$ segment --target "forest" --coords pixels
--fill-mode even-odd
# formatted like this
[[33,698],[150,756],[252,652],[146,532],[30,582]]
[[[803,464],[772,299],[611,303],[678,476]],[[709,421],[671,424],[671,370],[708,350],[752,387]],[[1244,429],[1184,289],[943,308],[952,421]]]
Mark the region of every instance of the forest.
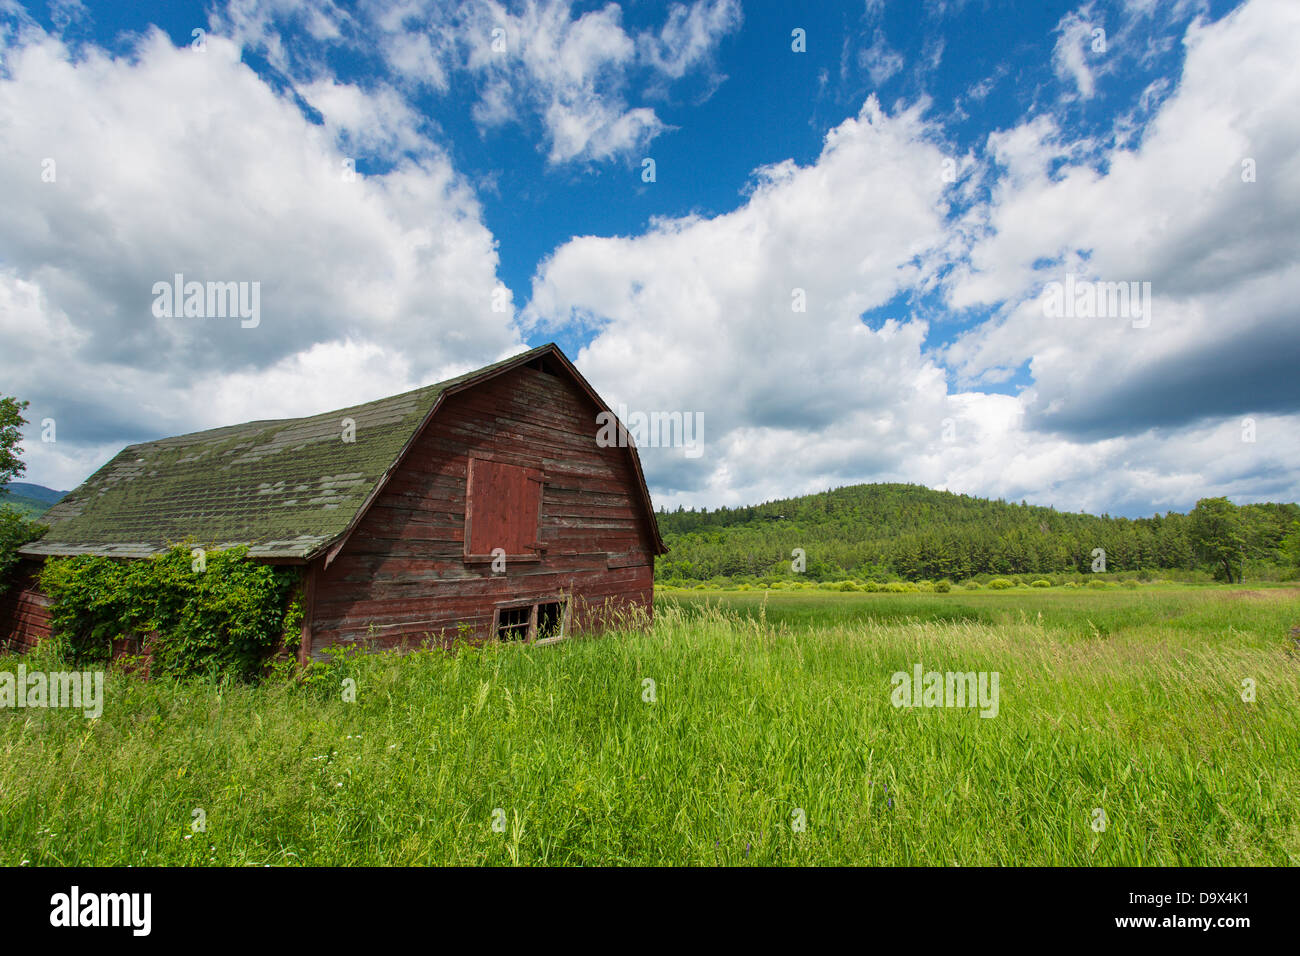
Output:
[[1236,506],[1222,498],[1204,499],[1188,514],[1174,512],[1135,519],[1058,511],[1052,508],[955,494],[909,484],[863,484],[745,507],[658,512],[659,527],[670,552],[656,562],[656,580],[671,585],[722,579],[737,581],[801,577],[806,580],[964,580],[982,575],[1141,572],[1196,572],[1222,580],[1289,578],[1300,561],[1300,505],[1267,503]]

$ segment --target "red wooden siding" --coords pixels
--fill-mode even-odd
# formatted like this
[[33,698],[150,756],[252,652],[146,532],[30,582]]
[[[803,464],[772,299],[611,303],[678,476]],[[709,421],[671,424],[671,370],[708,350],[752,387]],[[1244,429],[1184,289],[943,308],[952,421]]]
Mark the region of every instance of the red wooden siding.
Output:
[[[525,366],[448,397],[328,568],[317,560],[310,646],[314,655],[331,643],[361,640],[380,647],[424,642],[449,643],[463,626],[478,640],[490,637],[494,611],[499,605],[571,597],[571,627],[589,627],[635,607],[649,613],[653,590],[653,537],[627,449],[597,447],[596,406],[568,375],[555,376]],[[542,551],[527,551],[532,560],[507,560],[505,574],[495,574],[488,562],[467,562],[466,552],[489,554],[498,534],[517,544],[534,533]],[[523,470],[540,479],[540,514],[534,517],[518,474]],[[466,541],[466,497],[472,471],[476,491],[470,524],[471,541]],[[480,477],[492,491],[480,500]]]
[[34,648],[39,641],[49,636],[50,628],[49,602],[47,597],[39,591],[36,579],[43,562],[24,560],[14,570],[9,586],[0,596],[0,648],[20,652]]

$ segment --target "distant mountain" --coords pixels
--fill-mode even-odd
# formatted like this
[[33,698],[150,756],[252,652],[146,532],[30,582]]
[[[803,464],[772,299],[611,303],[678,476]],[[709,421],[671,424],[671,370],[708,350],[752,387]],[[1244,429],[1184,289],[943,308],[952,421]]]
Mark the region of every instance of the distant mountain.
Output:
[[68,492],[55,490],[38,484],[23,482],[11,482],[3,488],[6,493],[0,494],[0,507],[7,506],[33,517],[41,515],[51,506],[63,498]]
[[48,506],[60,501],[68,492],[54,490],[38,484],[23,482],[10,482],[4,489],[12,494],[34,499]]

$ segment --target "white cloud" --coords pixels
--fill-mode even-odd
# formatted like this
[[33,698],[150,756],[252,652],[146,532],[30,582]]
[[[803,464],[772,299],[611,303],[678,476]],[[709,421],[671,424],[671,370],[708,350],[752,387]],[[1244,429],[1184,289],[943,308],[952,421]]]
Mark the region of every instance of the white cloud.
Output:
[[[211,35],[205,52],[175,46],[158,32],[146,34],[129,57],[113,58],[90,46],[75,57],[57,40],[30,31],[22,44],[4,49],[6,74],[0,80],[0,123],[7,141],[0,153],[0,303],[5,303],[4,391],[32,400],[34,416],[56,418],[61,444],[29,449],[50,483],[69,485],[86,472],[83,449],[244,420],[317,411],[431,382],[522,347],[511,312],[492,311],[498,254],[475,197],[439,146],[411,134],[400,100],[324,81],[303,89],[326,116],[325,126],[314,126],[240,61],[236,45]],[[179,273],[198,281],[261,282],[261,322],[255,329],[227,319],[159,319],[152,314],[153,284]],[[346,179],[338,140],[349,139],[410,147],[416,156],[383,174]],[[54,182],[41,180],[53,160]]]
[[329,78],[322,78],[299,87],[297,91],[310,106],[321,113],[326,131],[334,142],[344,149],[349,147],[369,155],[389,155],[406,151],[423,152],[428,143],[418,132],[422,121],[405,99],[392,89],[382,86],[370,91]]
[[[632,407],[703,412],[718,455],[701,458],[702,469],[661,455],[652,474],[664,485],[742,496],[765,482],[782,480],[765,455],[776,455],[787,476],[793,468],[839,472],[883,458],[866,447],[901,415],[926,417],[936,434],[946,397],[942,373],[920,355],[924,324],[888,322],[874,332],[858,319],[863,311],[882,305],[920,276],[914,257],[925,256],[943,235],[945,213],[940,150],[926,141],[918,109],[887,117],[872,98],[858,115],[830,132],[818,163],[804,169],[788,163],[762,170],[750,199],[737,211],[712,219],[690,218],[658,221],[648,233],[634,239],[583,237],[563,245],[538,273],[527,316],[546,326],[598,316],[602,331],[578,357],[584,371],[611,401],[628,401]],[[857,441],[839,441],[826,434],[826,428],[856,416],[865,430]],[[803,433],[818,447],[792,461],[788,443]],[[807,312],[794,312],[799,290],[807,297]],[[754,438],[786,436],[767,445]]]
[[643,33],[637,38],[643,60],[667,78],[678,79],[711,57],[721,37],[738,29],[742,18],[741,8],[737,0],[704,0],[688,5],[674,3],[670,8],[668,18],[657,36],[649,32]]
[[1095,82],[1090,60],[1094,28],[1100,29],[1101,25],[1092,23],[1092,5],[1088,4],[1076,11],[1065,15],[1058,23],[1056,31],[1059,35],[1053,51],[1053,65],[1057,76],[1063,80],[1068,79],[1073,82],[1080,96],[1087,100],[1094,95]]
[[[1300,27],[1300,9],[1293,4],[1257,0],[1212,26],[1194,26],[1188,31],[1186,65],[1176,91],[1167,98],[1133,150],[1081,151],[1091,160],[1051,173],[1051,164],[1072,151],[1052,122],[1042,118],[990,138],[989,150],[1006,169],[988,213],[986,234],[971,249],[969,270],[959,272],[949,299],[957,307],[1011,303],[997,320],[965,334],[945,355],[966,381],[976,381],[988,370],[1031,362],[1039,402],[1030,409],[1035,423],[1099,433],[1207,413],[1210,398],[1235,378],[1234,395],[1244,403],[1254,396],[1258,411],[1275,411],[1288,401],[1278,350],[1300,352],[1300,330],[1293,306],[1300,294],[1300,159],[1300,114],[1288,105],[1300,98],[1300,77],[1291,65]],[[1104,319],[1047,319],[1036,296],[1041,282],[1062,279],[1067,272],[1108,281],[1149,281],[1156,301],[1150,328]],[[1246,413],[1230,396],[1217,401],[1224,414]],[[1256,182],[1243,182],[1245,160],[1255,163]]]
[[[882,32],[877,29],[871,46],[859,52],[859,65],[867,70],[873,85],[879,87],[902,70],[904,64],[902,56],[890,48]],[[938,57],[942,52],[942,45],[940,43]]]
[[[432,90],[449,95],[453,73],[465,71],[478,83],[472,115],[485,130],[513,123],[540,126],[543,147],[551,164],[604,161],[634,154],[667,128],[652,107],[629,102],[637,93],[662,99],[666,85],[694,70],[706,69],[721,38],[739,27],[742,15],[738,0],[695,0],[689,4],[673,3],[659,30],[626,31],[618,3],[576,13],[571,0],[527,0],[513,5],[491,0],[405,0],[363,3],[352,13],[327,0],[238,0],[213,18],[215,28],[230,34],[240,45],[262,50],[274,67],[301,84],[315,86],[331,81],[324,65],[333,47],[380,52],[394,87]],[[297,41],[286,46],[282,35],[291,27],[305,29],[320,42],[318,50]]]
[[[1249,499],[1300,497],[1300,407],[1293,364],[1300,342],[1293,304],[1300,298],[1300,76],[1293,68],[1300,9],[1284,0],[1256,0],[1222,20],[1187,30],[1184,74],[1115,121],[1114,137],[1080,138],[1047,114],[998,132],[961,163],[962,181],[947,187],[940,172],[949,149],[926,101],[887,114],[874,99],[830,133],[816,162],[763,167],[739,208],[721,215],[656,219],[640,236],[572,238],[539,267],[524,318],[538,329],[591,330],[577,363],[607,399],[634,409],[704,412],[704,457],[648,447],[642,454],[659,503],[744,503],[862,480],[899,480],[1074,509],[1129,511],[1184,506],[1205,493]],[[409,97],[413,85],[446,92],[457,69],[475,77],[480,124],[540,123],[543,148],[554,163],[627,156],[664,128],[656,111],[637,102],[635,76],[655,85],[704,67],[740,14],[725,1],[673,8],[655,33],[628,32],[615,5],[575,15],[567,3],[475,4],[456,15],[475,27],[452,36],[434,4],[291,7],[286,4],[236,4],[239,43],[260,43],[324,121],[318,126],[239,61],[239,45],[213,35],[203,55],[149,34],[129,59],[89,48],[77,56],[38,32],[8,43],[1,82],[0,309],[5,390],[34,399],[30,418],[56,417],[61,444],[27,441],[32,480],[67,488],[127,440],[235,421],[319,411],[434,380],[521,347],[512,313],[491,312],[498,257],[474,195]],[[263,322],[256,330],[151,317],[150,286],[179,270],[192,277],[263,281]],[[1150,328],[1087,319],[1046,320],[1036,294],[1042,283],[1065,274],[1152,282],[1156,303]],[[386,24],[378,49],[393,74],[365,89],[334,78],[320,55],[279,41],[282,18],[300,16],[325,46],[356,43],[361,25]],[[1099,96],[1095,78],[1115,64],[1085,56],[1086,6],[1060,21],[1056,69],[1080,97]],[[953,308],[992,313],[942,348],[948,317],[907,305],[909,295],[939,289]],[[385,172],[345,183],[339,164],[350,155],[410,156]],[[1156,8],[1139,2],[1118,25],[1126,57],[1146,57],[1135,23]],[[498,22],[508,30],[505,59],[489,47]],[[44,158],[57,160],[57,183],[40,182]],[[1241,441],[1241,418],[1254,419],[1257,441]],[[795,289],[807,297],[807,312],[791,311]],[[1242,181],[1244,159],[1253,160],[1257,181]]]
[[[870,100],[860,115],[832,131],[820,158],[807,168],[786,162],[763,170],[751,197],[733,213],[657,221],[639,237],[573,238],[540,267],[524,317],[544,325],[581,325],[596,332],[578,360],[597,388],[632,409],[704,412],[706,454],[693,462],[677,451],[647,448],[642,455],[661,504],[745,503],[861,480],[902,480],[1065,507],[1128,512],[1188,506],[1201,494],[1229,494],[1241,500],[1300,498],[1300,403],[1293,366],[1300,344],[1293,303],[1300,297],[1300,113],[1300,76],[1291,67],[1300,18],[1295,4],[1258,0],[1220,22],[1189,29],[1185,73],[1130,151],[1066,135],[1044,115],[989,138],[982,175],[969,177],[950,198],[972,197],[976,180],[992,183],[992,198],[951,219],[939,177],[942,134],[917,108],[887,116]],[[1156,307],[1150,328],[1133,328],[1128,321],[1046,320],[1037,293],[1042,283],[1072,270],[1084,277],[1152,281]],[[948,263],[956,268],[942,283],[953,306],[993,309],[993,315],[942,349],[927,348],[928,325],[906,307],[876,313],[869,328],[857,318],[911,289],[929,287]],[[1030,385],[1014,395],[980,392],[986,385],[1015,382],[1027,366]],[[1255,418],[1260,436],[1253,444],[1240,439],[1242,417]],[[808,293],[808,314],[790,313],[792,288]],[[1257,163],[1258,182],[1243,183],[1241,160]]]
[[531,0],[516,14],[492,0],[467,6],[461,10],[464,66],[486,78],[485,92],[474,113],[479,123],[487,127],[525,121],[529,113],[540,116],[545,130],[549,162],[596,161],[634,154],[666,128],[652,108],[628,105],[629,72],[646,67],[661,79],[676,79],[709,58],[720,37],[740,26],[740,10],[734,0],[697,0],[692,6],[674,5],[660,34],[644,32],[634,37],[623,29],[621,8],[613,3],[575,17],[568,0],[542,3]]

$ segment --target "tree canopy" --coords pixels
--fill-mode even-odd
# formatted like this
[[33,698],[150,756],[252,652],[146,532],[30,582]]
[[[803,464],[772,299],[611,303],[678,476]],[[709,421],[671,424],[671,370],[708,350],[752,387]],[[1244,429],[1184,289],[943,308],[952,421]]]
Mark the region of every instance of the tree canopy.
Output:
[[30,403],[7,396],[0,396],[0,591],[6,589],[9,573],[17,560],[17,549],[39,537],[46,530],[42,524],[28,520],[18,511],[4,504],[5,486],[14,478],[23,474],[26,466],[21,457],[22,428],[28,423],[22,414]]

